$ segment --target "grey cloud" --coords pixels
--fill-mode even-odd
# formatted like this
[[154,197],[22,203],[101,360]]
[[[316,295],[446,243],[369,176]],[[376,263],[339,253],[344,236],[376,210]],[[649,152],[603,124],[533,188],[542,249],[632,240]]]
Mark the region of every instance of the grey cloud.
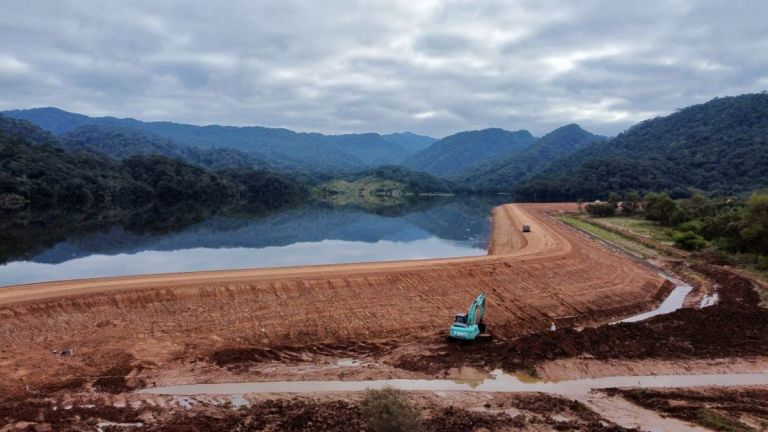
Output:
[[620,3],[602,0],[567,1],[427,1],[253,2],[135,1],[106,2],[52,1],[14,2],[0,17],[0,109],[51,105],[92,115],[111,115],[205,124],[253,124],[332,133],[412,131],[442,136],[461,130],[487,127],[526,128],[539,135],[573,120],[599,133],[614,134],[640,120],[718,96],[764,90],[768,82],[768,38],[763,19],[768,9],[763,1],[656,1]]

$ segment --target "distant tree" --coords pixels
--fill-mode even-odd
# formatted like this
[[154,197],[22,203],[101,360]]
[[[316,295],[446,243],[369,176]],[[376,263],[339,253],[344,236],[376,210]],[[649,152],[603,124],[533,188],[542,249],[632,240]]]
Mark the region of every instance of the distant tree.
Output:
[[668,226],[684,222],[685,216],[680,209],[677,203],[664,193],[659,194],[655,193],[648,193],[644,198],[644,214],[646,219],[656,221]]
[[673,238],[675,245],[683,249],[691,251],[699,250],[704,248],[708,245],[705,239],[699,235],[691,231],[686,231],[684,232],[680,232],[674,235]]
[[744,212],[743,227],[741,231],[741,235],[744,240],[752,250],[759,254],[764,255],[768,254],[768,191],[761,191],[752,194],[747,202],[747,206]]
[[622,207],[622,213],[628,215],[633,215],[639,210],[642,199],[638,193],[634,192],[629,192],[625,195]]
[[607,203],[591,203],[586,206],[586,210],[591,216],[598,217],[606,217],[615,216],[616,208],[615,204],[609,202]]

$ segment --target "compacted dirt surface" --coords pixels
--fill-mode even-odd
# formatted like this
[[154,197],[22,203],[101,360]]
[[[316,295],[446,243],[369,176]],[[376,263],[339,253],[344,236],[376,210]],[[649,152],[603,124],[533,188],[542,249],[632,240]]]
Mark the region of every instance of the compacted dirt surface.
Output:
[[[637,323],[610,324],[615,320],[656,307],[674,287],[648,263],[640,262],[559,222],[553,215],[576,210],[576,204],[514,204],[495,208],[488,256],[447,259],[157,275],[56,282],[0,289],[0,430],[132,430],[224,430],[365,430],[357,393],[275,394],[191,398],[134,393],[142,387],[195,383],[294,380],[350,380],[447,377],[469,383],[485,378],[495,368],[553,378],[651,374],[765,372],[768,364],[768,313],[760,304],[753,280],[716,265],[677,263],[678,274],[696,275],[697,292],[717,290],[720,302],[707,308],[690,307]],[[409,397],[421,411],[425,430],[445,431],[548,430],[616,431],[634,430],[705,430],[695,418],[668,410],[658,401],[667,396],[643,398],[624,389],[578,397],[522,393],[410,392]],[[488,294],[487,318],[494,340],[484,344],[448,343],[444,336],[454,313],[465,309],[481,290]],[[762,430],[751,416],[743,430]],[[666,399],[672,407],[684,402],[677,395]],[[531,225],[532,233],[521,234],[521,225]]]

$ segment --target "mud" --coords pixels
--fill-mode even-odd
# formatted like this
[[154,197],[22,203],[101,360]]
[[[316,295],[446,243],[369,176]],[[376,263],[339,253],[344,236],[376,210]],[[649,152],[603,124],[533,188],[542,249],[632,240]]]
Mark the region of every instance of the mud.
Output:
[[733,388],[729,389],[695,389],[677,390],[619,389],[607,390],[606,393],[613,395],[617,394],[636,404],[682,420],[690,421],[699,425],[717,430],[739,432],[768,430],[768,389]]
[[[201,406],[184,409],[150,406],[116,408],[102,403],[63,407],[55,401],[42,401],[20,404],[0,403],[0,417],[5,425],[19,425],[14,430],[45,430],[68,431],[94,430],[99,422],[142,423],[141,431],[271,431],[361,431],[366,429],[359,407],[359,399],[328,399],[292,398],[259,400],[246,407],[235,409],[229,406]],[[485,404],[478,406],[479,401],[472,399],[463,401],[473,409],[455,407],[452,401],[443,401],[434,396],[423,396],[414,401],[420,406],[424,432],[511,431],[546,431],[550,430],[573,431],[619,432],[631,430],[613,425],[581,403],[545,395],[526,394],[514,396],[488,399]],[[126,430],[115,426],[105,426],[103,430]]]
[[211,361],[218,366],[236,369],[240,366],[244,366],[259,363],[280,361],[284,362],[313,361],[320,357],[343,357],[347,356],[360,357],[380,354],[395,348],[395,343],[391,341],[378,343],[372,342],[359,342],[351,344],[334,343],[322,344],[315,344],[308,346],[291,346],[287,345],[274,347],[233,347],[216,350],[210,355]]
[[538,363],[550,360],[579,357],[602,359],[711,359],[729,357],[768,356],[768,310],[760,307],[760,299],[751,281],[724,268],[705,264],[692,265],[692,269],[714,280],[719,286],[719,304],[703,309],[684,309],[636,323],[623,323],[583,329],[560,329],[554,332],[541,332],[511,340],[482,345],[464,344],[445,344],[427,355],[405,356],[397,361],[396,367],[439,375],[452,365],[460,363],[490,369],[520,370],[533,371]]

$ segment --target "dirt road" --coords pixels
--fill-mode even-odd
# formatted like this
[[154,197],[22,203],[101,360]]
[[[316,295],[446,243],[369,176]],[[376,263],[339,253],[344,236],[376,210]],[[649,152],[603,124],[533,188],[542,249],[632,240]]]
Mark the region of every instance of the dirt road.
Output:
[[[52,376],[94,376],[165,367],[170,363],[197,358],[223,347],[278,347],[286,345],[398,343],[431,339],[448,325],[454,312],[464,309],[480,290],[488,292],[489,320],[501,338],[546,329],[552,319],[565,325],[605,322],[653,307],[669,289],[662,277],[594,242],[548,215],[553,212],[575,210],[575,204],[518,204],[496,207],[493,216],[493,232],[488,256],[446,259],[136,276],[34,284],[0,289],[0,383],[0,390],[17,390],[25,383],[34,387],[48,385]],[[75,354],[62,359],[52,351],[73,350]],[[518,230],[524,223],[531,226],[532,232],[524,235]]]

